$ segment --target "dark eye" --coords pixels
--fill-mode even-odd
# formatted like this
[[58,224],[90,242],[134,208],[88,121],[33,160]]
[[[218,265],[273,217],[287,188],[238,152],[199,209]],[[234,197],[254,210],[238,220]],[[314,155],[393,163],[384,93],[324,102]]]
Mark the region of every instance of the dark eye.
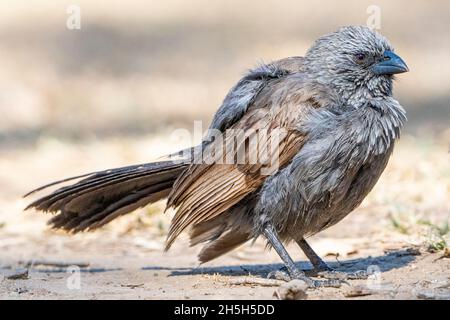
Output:
[[362,53],[358,53],[353,57],[355,57],[355,61],[358,63],[363,63],[366,59],[366,55]]

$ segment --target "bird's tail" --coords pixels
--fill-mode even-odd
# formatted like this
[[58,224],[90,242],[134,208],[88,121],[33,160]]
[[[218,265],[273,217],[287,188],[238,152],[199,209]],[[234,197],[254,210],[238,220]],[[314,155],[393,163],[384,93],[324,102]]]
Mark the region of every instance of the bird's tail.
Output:
[[170,161],[164,161],[132,166],[90,173],[85,175],[69,178],[46,185],[30,192],[26,196],[51,186],[76,179],[84,178],[73,184],[58,189],[52,193],[37,200],[30,204],[26,209],[33,208],[48,212],[59,212],[48,223],[55,228],[59,228],[74,232],[94,229],[104,225],[117,217],[128,213],[138,208],[167,197],[176,179],[186,167],[185,163]]

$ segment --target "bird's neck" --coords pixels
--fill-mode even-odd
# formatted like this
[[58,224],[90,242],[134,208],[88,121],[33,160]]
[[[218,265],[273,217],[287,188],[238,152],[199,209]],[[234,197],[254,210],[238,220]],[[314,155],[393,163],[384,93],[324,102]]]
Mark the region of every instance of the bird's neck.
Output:
[[369,79],[365,79],[362,81],[353,81],[347,85],[343,85],[338,88],[337,89],[339,93],[343,100],[347,102],[347,104],[356,108],[365,105],[366,101],[373,99],[383,99],[392,97],[392,78],[383,76],[381,77],[373,77]]
[[358,110],[363,113],[362,120],[362,124],[366,129],[364,130],[368,135],[369,148],[373,154],[380,154],[389,149],[396,139],[397,140],[400,136],[401,130],[406,121],[406,114],[404,109],[396,100],[391,97],[376,97],[367,100],[365,105]]

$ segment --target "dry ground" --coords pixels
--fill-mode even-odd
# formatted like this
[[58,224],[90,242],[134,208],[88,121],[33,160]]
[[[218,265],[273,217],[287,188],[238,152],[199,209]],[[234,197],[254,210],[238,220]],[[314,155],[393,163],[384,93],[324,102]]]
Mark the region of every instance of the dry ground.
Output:
[[[188,248],[187,237],[182,237],[168,253],[163,253],[163,243],[172,212],[162,214],[163,203],[158,203],[115,221],[100,231],[72,236],[50,230],[45,226],[46,215],[33,212],[21,212],[27,201],[16,197],[18,189],[22,191],[24,181],[31,187],[49,180],[51,176],[61,177],[65,168],[75,174],[109,156],[112,163],[138,162],[147,155],[140,154],[146,144],[151,151],[159,148],[162,153],[171,149],[154,138],[142,139],[138,141],[115,141],[82,145],[66,145],[55,149],[53,140],[43,141],[33,150],[9,152],[0,161],[4,169],[0,174],[4,180],[10,179],[10,190],[3,190],[0,206],[0,265],[3,278],[0,285],[0,297],[19,299],[104,299],[108,298],[119,299],[272,299],[275,287],[231,285],[243,276],[266,277],[267,273],[281,266],[275,253],[265,251],[263,241],[259,240],[252,246],[248,244],[206,265],[198,266],[196,255],[198,248]],[[393,158],[380,182],[361,207],[339,224],[312,238],[311,243],[318,253],[339,270],[380,270],[380,278],[350,282],[353,287],[345,286],[340,289],[322,289],[308,292],[310,298],[357,299],[448,298],[450,294],[450,255],[444,251],[444,241],[448,241],[448,220],[450,209],[448,201],[450,167],[446,146],[429,142],[420,144],[412,138],[406,136],[398,147]],[[66,266],[78,263],[81,267],[80,289],[70,289],[71,275]],[[362,286],[369,295],[347,298],[354,286]],[[290,250],[305,268],[309,267],[299,249],[291,245]],[[27,279],[6,279],[10,275],[28,269]],[[23,162],[34,163],[33,167],[18,171],[26,167]],[[72,159],[73,164],[62,159]]]
[[[304,54],[314,39],[341,26],[366,24],[372,0],[275,1],[205,0],[127,1],[127,5],[114,5],[109,1],[79,0],[82,28],[77,31],[66,29],[66,9],[73,1],[42,0],[32,6],[28,0],[3,0],[0,6],[0,298],[35,299],[83,298],[88,299],[121,298],[164,299],[174,298],[271,299],[275,287],[230,285],[236,280],[248,275],[261,278],[280,264],[274,252],[266,252],[262,241],[246,246],[199,268],[195,256],[199,248],[189,248],[185,237],[178,240],[170,252],[163,253],[163,243],[172,212],[162,215],[162,202],[117,220],[98,232],[71,236],[48,230],[45,224],[48,215],[22,211],[28,202],[20,196],[33,188],[52,180],[95,170],[151,161],[159,156],[197,142],[199,138],[181,141],[172,135],[173,129],[182,128],[192,131],[193,120],[202,120],[205,128],[227,91],[247,69],[263,61]],[[389,38],[411,69],[409,73],[399,76],[395,84],[395,95],[407,110],[409,122],[383,177],[361,207],[339,224],[312,238],[312,246],[335,267],[342,270],[380,268],[380,282],[353,281],[352,285],[371,286],[370,295],[351,298],[444,298],[449,296],[450,260],[444,250],[449,242],[450,190],[450,66],[448,62],[450,1],[395,1],[381,0],[376,2],[381,10],[381,32]],[[340,289],[325,289],[309,292],[309,298],[348,298],[348,287]],[[70,290],[66,284],[74,279],[61,264],[82,264],[80,289]],[[29,269],[27,279],[8,279],[12,274]],[[293,256],[304,264],[305,258],[297,247],[290,247]]]

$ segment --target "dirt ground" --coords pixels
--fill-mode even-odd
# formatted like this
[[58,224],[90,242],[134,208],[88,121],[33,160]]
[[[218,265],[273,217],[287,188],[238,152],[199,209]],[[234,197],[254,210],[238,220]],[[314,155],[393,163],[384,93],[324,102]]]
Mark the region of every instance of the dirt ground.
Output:
[[[44,232],[42,236],[31,235],[27,237],[10,234],[2,235],[0,260],[2,264],[1,272],[4,278],[28,269],[28,277],[24,279],[2,279],[0,287],[0,297],[4,299],[272,299],[276,286],[240,285],[230,285],[234,281],[246,276],[265,278],[269,272],[282,266],[273,252],[266,252],[262,240],[252,246],[246,246],[205,266],[198,266],[196,259],[196,249],[188,248],[182,239],[169,253],[162,253],[164,237],[156,235],[151,230],[141,230],[127,234],[104,232],[92,235],[71,237]],[[312,240],[312,245],[336,268],[343,271],[378,270],[382,273],[373,279],[352,281],[340,289],[326,288],[307,292],[310,299],[359,299],[414,299],[427,297],[433,299],[450,298],[450,259],[443,252],[429,253],[425,247],[417,247],[397,239],[382,240],[372,228],[362,228],[360,233],[351,238],[342,238],[338,229]],[[67,265],[80,264],[79,288]],[[345,297],[362,285],[367,295],[359,297]],[[309,267],[297,248],[290,246],[290,251],[298,257],[305,268]],[[360,224],[356,216],[346,220],[346,224]]]
[[[54,180],[97,170],[147,162],[199,142],[201,137],[183,140],[173,134],[178,128],[193,133],[194,121],[201,121],[205,131],[226,93],[247,70],[261,63],[291,56],[303,55],[317,37],[345,25],[364,25],[370,20],[369,12],[378,6],[381,13],[381,33],[388,37],[411,70],[396,79],[394,94],[407,111],[408,123],[383,176],[361,206],[340,223],[310,239],[312,247],[336,269],[344,271],[361,269],[376,272],[369,280],[353,281],[339,289],[320,289],[308,292],[308,299],[442,299],[450,297],[450,144],[450,66],[448,62],[450,1],[376,1],[300,1],[296,0],[274,1],[205,0],[127,1],[127,5],[112,5],[110,1],[77,0],[81,13],[81,30],[67,29],[69,1],[40,0],[38,6],[30,6],[29,0],[0,1],[0,160],[0,299],[272,299],[277,286],[235,285],[243,279],[262,279],[282,265],[275,253],[266,251],[262,238],[200,267],[195,256],[200,247],[189,248],[187,238],[182,236],[168,253],[163,253],[164,241],[173,211],[162,214],[164,203],[158,203],[121,218],[93,233],[71,235],[49,230],[45,223],[50,215],[22,210],[36,196],[23,200],[22,195],[34,188]],[[290,254],[306,268],[310,267],[299,248],[290,245]]]
[[[266,278],[267,274],[281,266],[280,261],[273,251],[266,251],[261,238],[254,245],[246,244],[231,253],[199,267],[196,257],[199,247],[189,248],[186,236],[182,236],[168,253],[163,252],[165,236],[172,212],[162,213],[164,203],[158,203],[117,220],[99,231],[75,235],[49,230],[45,223],[48,216],[42,213],[21,212],[28,200],[18,198],[17,193],[25,188],[22,184],[48,181],[51,175],[62,174],[63,168],[51,165],[52,161],[39,161],[39,156],[54,159],[60,157],[58,148],[47,148],[52,142],[44,142],[32,151],[11,151],[0,161],[13,170],[17,189],[4,190],[1,203],[0,238],[0,298],[6,299],[272,299],[277,286],[239,285],[232,284],[246,277]],[[308,291],[308,299],[442,299],[450,297],[450,255],[447,248],[449,207],[448,158],[442,157],[445,146],[428,145],[425,152],[410,152],[418,143],[406,138],[400,145],[379,184],[360,207],[340,223],[310,239],[312,247],[336,269],[344,271],[366,270],[375,273],[367,280],[353,280],[339,289],[327,288]],[[140,150],[140,143],[156,147],[154,138],[136,141],[122,153],[116,150],[122,144],[115,141],[112,148],[109,144],[66,147],[65,151],[73,160],[82,154],[95,164],[98,151],[104,155],[109,153],[114,161],[114,155],[124,162],[129,160],[129,148]],[[288,249],[304,268],[310,267],[298,247],[291,245]],[[22,161],[31,161],[36,164],[34,173],[12,169],[24,166]],[[84,165],[64,164],[71,168],[89,166],[84,160],[79,160]],[[421,196],[425,188],[433,198]],[[2,177],[6,179],[10,172],[2,171]]]

